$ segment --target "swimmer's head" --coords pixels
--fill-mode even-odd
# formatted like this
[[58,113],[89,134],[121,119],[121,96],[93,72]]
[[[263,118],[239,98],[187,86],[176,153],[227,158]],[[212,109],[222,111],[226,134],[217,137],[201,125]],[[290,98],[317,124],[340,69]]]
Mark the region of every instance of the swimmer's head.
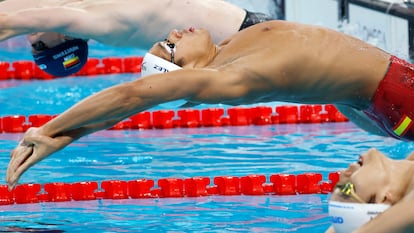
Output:
[[341,171],[340,178],[333,191],[329,205],[329,214],[331,218],[332,224],[337,233],[346,232],[352,232],[399,201],[404,197],[406,190],[406,184],[412,180],[411,172],[414,167],[414,162],[409,160],[395,160],[388,157],[376,149],[371,149],[359,156],[358,163],[353,163],[345,170]]
[[[401,183],[407,182],[407,179],[401,171],[409,170],[414,164],[407,160],[394,160],[390,158],[376,149],[371,149],[366,152],[358,156],[357,162],[350,164],[347,169],[340,172],[340,179],[336,185],[341,189],[335,189],[331,198],[336,201],[353,202],[382,203],[393,204],[399,200],[403,194],[404,190],[400,184]],[[345,195],[340,190],[345,187],[349,187],[348,192],[353,195]]]
[[[373,203],[368,203],[364,200],[355,192],[355,188],[353,182],[349,182],[343,185],[338,183],[334,191],[333,198],[329,203],[329,214],[331,221],[336,233],[341,233],[352,232],[356,229],[363,225],[390,207],[392,205],[383,203],[379,204]],[[335,201],[335,195],[340,195],[345,198],[344,201],[355,201],[360,203],[355,203]]]
[[349,203],[334,201],[330,201],[328,208],[331,223],[334,228],[336,233],[347,233],[352,232],[363,225],[368,222],[379,214],[386,210],[391,206],[388,204],[383,204],[361,203]]
[[32,45],[32,52],[35,63],[44,71],[54,76],[69,76],[79,71],[87,61],[88,55],[88,45],[87,40],[68,37],[57,33],[41,33],[41,36],[33,34],[28,38]]
[[184,68],[201,68],[207,66],[213,60],[217,53],[217,46],[213,42],[209,32],[203,29],[188,28],[190,29],[176,30],[172,30],[165,40],[155,43],[148,53],[150,53],[156,56],[164,59]]
[[182,69],[183,68],[175,64],[175,57],[176,47],[175,43],[170,42],[169,40],[165,39],[164,41],[159,43],[158,45],[162,48],[163,52],[167,54],[168,59],[164,59],[149,52],[145,55],[142,63],[142,67],[141,76],[145,76],[153,74],[157,74],[164,73],[180,69]]

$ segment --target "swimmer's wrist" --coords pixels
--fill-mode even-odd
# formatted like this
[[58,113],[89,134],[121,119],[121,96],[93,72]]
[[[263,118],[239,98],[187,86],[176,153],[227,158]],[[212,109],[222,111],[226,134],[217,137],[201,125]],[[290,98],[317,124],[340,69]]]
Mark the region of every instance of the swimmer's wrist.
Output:
[[38,128],[38,134],[50,137],[54,137],[58,135],[61,132],[57,132],[55,129],[54,131],[52,126],[51,128],[48,122],[47,124],[43,125],[42,127]]

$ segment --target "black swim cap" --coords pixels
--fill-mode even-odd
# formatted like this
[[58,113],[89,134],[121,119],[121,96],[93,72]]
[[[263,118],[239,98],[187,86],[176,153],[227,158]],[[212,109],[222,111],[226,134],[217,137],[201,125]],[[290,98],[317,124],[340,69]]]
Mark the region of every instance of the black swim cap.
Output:
[[54,76],[68,76],[73,74],[79,71],[84,65],[87,61],[88,55],[88,44],[86,40],[82,39],[71,39],[73,40],[68,40],[63,43],[34,55],[33,55],[35,63],[39,66],[40,69]]

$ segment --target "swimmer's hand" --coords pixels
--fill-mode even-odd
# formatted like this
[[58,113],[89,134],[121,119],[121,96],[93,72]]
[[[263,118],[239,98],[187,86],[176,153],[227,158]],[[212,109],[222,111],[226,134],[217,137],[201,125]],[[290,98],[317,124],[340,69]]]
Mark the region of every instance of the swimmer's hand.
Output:
[[6,181],[10,190],[14,188],[22,174],[32,166],[45,158],[55,152],[61,149],[73,141],[72,139],[64,136],[60,137],[52,138],[41,134],[41,128],[30,128],[25,134],[23,138],[20,142],[18,146],[11,152],[11,159],[8,166],[6,178]]

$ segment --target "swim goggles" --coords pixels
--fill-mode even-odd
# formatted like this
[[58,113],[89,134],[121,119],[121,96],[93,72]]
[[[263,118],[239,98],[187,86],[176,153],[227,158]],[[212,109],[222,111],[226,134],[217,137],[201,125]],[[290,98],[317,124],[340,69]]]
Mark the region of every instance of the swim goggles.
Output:
[[341,194],[349,198],[353,198],[355,200],[361,203],[366,203],[360,196],[356,194],[354,186],[354,184],[350,182],[349,182],[343,185],[338,185],[335,187],[340,188],[340,190]]
[[50,48],[42,41],[40,40],[36,42],[32,44],[31,43],[32,48],[37,52],[41,52]]
[[162,43],[162,46],[168,51],[171,56],[170,62],[175,64],[175,57],[176,47],[175,43],[170,42],[168,39],[165,39],[164,42],[166,43]]

